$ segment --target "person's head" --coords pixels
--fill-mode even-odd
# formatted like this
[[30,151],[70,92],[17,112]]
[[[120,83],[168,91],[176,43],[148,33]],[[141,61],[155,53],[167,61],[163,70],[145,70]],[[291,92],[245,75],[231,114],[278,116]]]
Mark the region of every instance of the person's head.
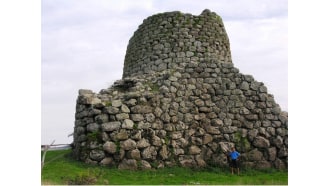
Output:
[[235,147],[231,147],[231,151],[235,151]]

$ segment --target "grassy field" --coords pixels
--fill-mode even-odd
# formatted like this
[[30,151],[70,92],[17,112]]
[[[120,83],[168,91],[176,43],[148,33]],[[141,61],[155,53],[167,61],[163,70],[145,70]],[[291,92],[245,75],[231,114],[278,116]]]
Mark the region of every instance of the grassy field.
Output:
[[141,170],[137,171],[121,170],[113,168],[88,165],[81,162],[78,162],[70,158],[71,150],[62,150],[58,151],[48,151],[46,156],[45,165],[42,171],[41,179],[43,185],[53,185],[57,184],[64,185],[127,185],[206,185],[288,185],[288,171],[268,170],[260,170],[242,169],[240,175],[231,175],[228,169],[225,169],[217,167],[211,167],[200,169],[192,169],[179,167],[158,169],[159,170]]

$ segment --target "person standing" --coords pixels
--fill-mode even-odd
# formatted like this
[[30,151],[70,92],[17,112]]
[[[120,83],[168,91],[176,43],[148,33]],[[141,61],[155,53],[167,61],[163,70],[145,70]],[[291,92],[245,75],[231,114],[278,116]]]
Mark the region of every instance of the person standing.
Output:
[[238,176],[239,174],[239,167],[238,162],[240,154],[240,153],[237,152],[233,146],[231,149],[231,152],[229,154],[231,161],[231,170],[233,175],[234,173],[234,169],[238,170],[237,171]]

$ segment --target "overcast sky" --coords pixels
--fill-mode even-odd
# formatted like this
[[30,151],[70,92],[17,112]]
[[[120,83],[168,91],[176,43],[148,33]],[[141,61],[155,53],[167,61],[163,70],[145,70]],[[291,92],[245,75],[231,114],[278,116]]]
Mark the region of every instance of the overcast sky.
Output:
[[165,0],[159,1],[151,0],[41,0],[41,29],[41,64],[42,76],[41,80],[42,112],[41,128],[42,144],[47,144],[54,140],[58,143],[71,143],[73,139],[67,135],[73,132],[76,99],[79,89],[90,89],[96,92],[108,87],[116,80],[121,79],[126,49],[129,39],[145,18],[157,13],[171,11],[178,11],[198,15],[206,8],[216,13],[222,17],[230,41],[233,64],[244,74],[250,74],[258,81],[263,82],[267,87],[269,93],[274,95],[275,99],[283,110],[288,110],[288,13],[287,0],[201,0]]

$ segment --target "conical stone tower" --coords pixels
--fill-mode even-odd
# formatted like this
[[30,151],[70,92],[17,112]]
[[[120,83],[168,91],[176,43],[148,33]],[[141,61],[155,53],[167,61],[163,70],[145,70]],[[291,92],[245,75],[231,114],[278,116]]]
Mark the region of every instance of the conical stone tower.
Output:
[[242,166],[257,168],[287,168],[288,152],[288,112],[283,112],[263,83],[257,81],[250,75],[241,74],[231,61],[230,44],[221,18],[216,14],[205,9],[200,16],[196,16],[179,12],[167,12],[151,16],[144,20],[130,40],[126,52],[124,67],[123,78],[115,82],[110,88],[104,89],[97,93],[87,90],[80,90],[77,100],[74,131],[74,156],[78,159],[93,164],[115,166],[121,169],[146,169],[173,166],[201,167],[211,165],[228,166],[225,153],[227,147],[234,146],[241,154]]

